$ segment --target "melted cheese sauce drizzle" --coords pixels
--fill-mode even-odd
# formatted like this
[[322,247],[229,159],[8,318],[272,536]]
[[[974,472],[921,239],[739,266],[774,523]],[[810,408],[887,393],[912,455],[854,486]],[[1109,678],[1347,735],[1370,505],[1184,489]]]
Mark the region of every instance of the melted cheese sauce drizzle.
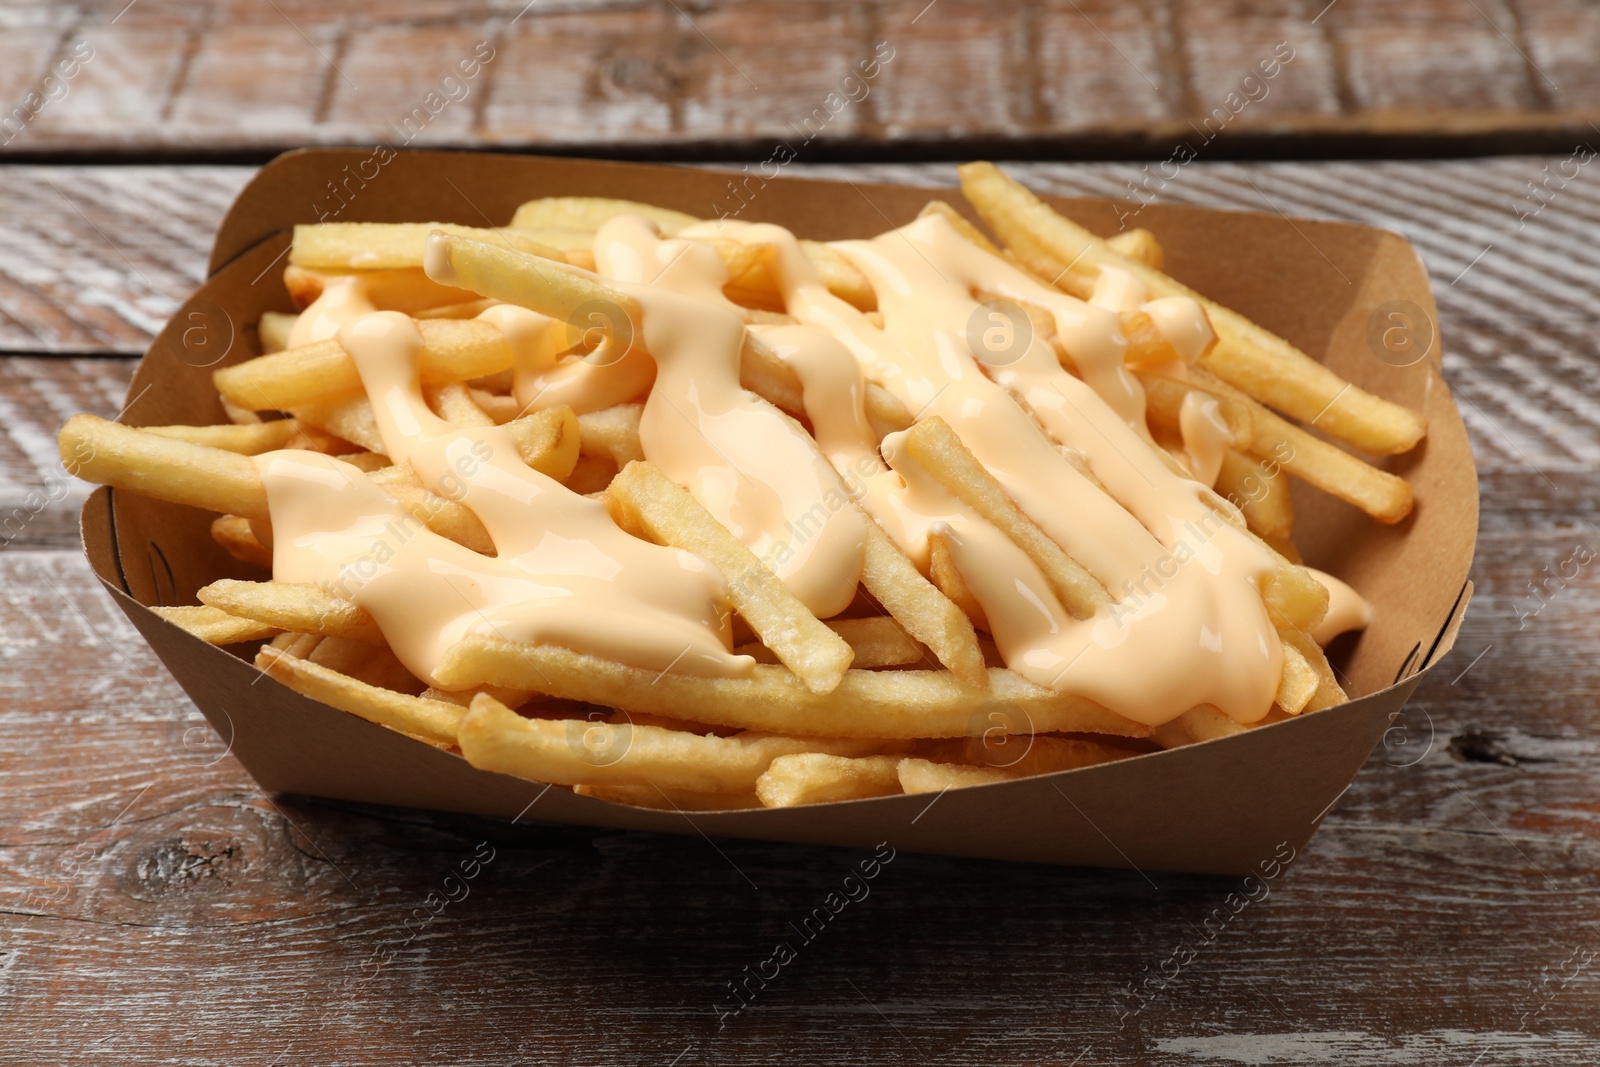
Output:
[[651,222],[625,215],[606,222],[593,243],[597,271],[641,304],[644,347],[654,356],[657,377],[644,408],[639,431],[645,456],[690,493],[773,570],[813,613],[825,619],[845,609],[853,599],[863,570],[866,519],[852,506],[836,472],[803,429],[788,416],[740,386],[740,365],[746,332],[743,320],[721,291],[730,278],[720,255],[704,242],[662,239]]
[[1319,645],[1326,646],[1335,638],[1348,631],[1365,629],[1372,621],[1373,613],[1370,604],[1348,584],[1334,576],[1307,566],[1306,571],[1329,591],[1330,599],[1328,611],[1323,619],[1310,634]]
[[727,676],[746,674],[754,661],[727,651],[726,589],[718,573],[693,554],[646,543],[619,530],[600,503],[574,493],[523,463],[510,432],[501,427],[458,428],[432,414],[420,389],[421,336],[409,318],[389,311],[352,317],[336,334],[357,365],[389,457],[410,464],[425,486],[472,509],[497,547],[495,558],[481,555],[426,530],[353,466],[320,454],[292,450],[269,453],[255,460],[266,485],[274,534],[274,575],[278,580],[316,583],[368,609],[403,664],[429,683],[446,650],[470,633],[489,634],[520,642],[553,644],[580,649],[647,669]]
[[[834,616],[852,601],[861,575],[865,510],[924,570],[939,537],[983,610],[1006,664],[1039,684],[1085,696],[1138,721],[1159,725],[1202,703],[1247,723],[1266,716],[1278,687],[1282,651],[1259,591],[1277,563],[1209,489],[1229,436],[1215,402],[1193,393],[1180,413],[1187,479],[1157,453],[1146,427],[1143,389],[1126,367],[1119,312],[1142,310],[1183,358],[1199,355],[1212,336],[1198,305],[1180,297],[1152,301],[1134,276],[1108,269],[1089,302],[1062,295],[971,244],[935,215],[874,239],[834,244],[877,292],[882,327],[830,292],[792,233],[775,226],[724,221],[718,233],[772,246],[771,270],[795,325],[749,327],[723,293],[728,270],[695,227],[667,240],[645,219],[622,216],[605,223],[594,241],[596,271],[640,305],[639,337],[617,338],[618,320],[597,308],[592,337],[530,310],[499,304],[478,316],[505,335],[514,353],[514,395],[530,411],[565,403],[583,413],[644,396],[643,451],[767,563],[818,617]],[[486,558],[427,532],[351,465],[308,452],[260,456],[275,525],[275,576],[332,587],[370,610],[404,662],[425,679],[450,645],[472,631],[563,645],[641,666],[700,674],[741,674],[750,661],[727,652],[722,580],[697,557],[636,540],[616,528],[602,508],[526,467],[503,428],[458,429],[430,412],[418,387],[419,334],[403,315],[374,312],[357,279],[334,279],[295,325],[294,344],[336,336],[355,359],[390,458],[410,464],[425,485],[470,507],[492,536],[498,556]],[[916,417],[941,416],[1033,520],[1105,586],[1114,602],[1085,620],[1073,617],[1029,556],[914,462],[898,433],[877,442],[863,404],[868,379],[891,391]],[[1039,338],[985,364],[967,339],[981,294],[1022,302],[1051,316],[1061,352]],[[751,332],[797,372],[812,433],[740,386],[740,356]],[[1335,606],[1321,629],[1363,626],[1371,611],[1346,585],[1327,578]],[[1066,458],[1067,450],[1083,458],[1092,479]]]
[[[1268,553],[1216,511],[1204,486],[1174,474],[1152,449],[1143,430],[1143,392],[1121,364],[1125,345],[1114,313],[1049,291],[1009,265],[970,246],[945,221],[932,216],[875,239],[833,245],[872,281],[885,325],[879,330],[856,309],[831,296],[791,236],[774,226],[735,227],[735,237],[777,245],[774,269],[789,314],[828,333],[855,357],[862,372],[895,394],[913,413],[942,416],[1031,518],[1104,584],[1116,602],[1089,620],[1073,619],[1030,561],[905,458],[896,434],[883,441],[883,454],[900,478],[898,487],[873,477],[861,496],[864,507],[918,563],[928,560],[928,535],[943,535],[1009,666],[1040,684],[1079,693],[1141,722],[1164,723],[1199,703],[1214,704],[1242,722],[1257,721],[1269,711],[1281,672],[1281,644],[1261,602],[1260,583],[1276,564]],[[965,341],[978,290],[1029,303],[1051,313],[1061,342],[1084,380],[1064,372],[1050,346],[1036,340],[1004,365],[981,366]],[[849,400],[808,395],[828,378],[802,373],[811,416]],[[825,440],[830,458],[853,469],[871,445],[869,437],[851,451]],[[1057,444],[1080,451],[1109,496],[1067,461]]]
[[1222,417],[1218,400],[1199,391],[1191,391],[1185,395],[1180,407],[1179,423],[1185,454],[1181,459],[1193,479],[1208,487],[1214,487],[1222,466],[1224,454],[1232,441],[1232,431]]

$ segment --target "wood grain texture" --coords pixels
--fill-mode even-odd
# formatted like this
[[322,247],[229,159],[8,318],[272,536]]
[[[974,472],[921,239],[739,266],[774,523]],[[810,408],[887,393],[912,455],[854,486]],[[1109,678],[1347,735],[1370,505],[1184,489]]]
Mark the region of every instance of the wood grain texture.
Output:
[[[1224,924],[1232,880],[1065,870],[900,855],[813,941],[792,930],[864,857],[849,851],[501,823],[261,795],[105,596],[68,540],[74,503],[50,500],[0,556],[0,984],[8,1024],[0,1064],[766,1063],[781,1051],[801,1062],[1140,1064],[1594,1064],[1600,1044],[1600,927],[1592,905],[1600,861],[1600,741],[1592,718],[1600,684],[1592,637],[1600,590],[1592,565],[1552,594],[1529,591],[1579,546],[1600,550],[1593,294],[1600,286],[1600,258],[1589,241],[1600,207],[1586,171],[1533,215],[1515,199],[1555,158],[1443,164],[1190,165],[1158,191],[1164,199],[1386,224],[1415,240],[1436,279],[1449,382],[1464,412],[1481,469],[1483,513],[1474,602],[1450,662],[1429,679],[1300,857]],[[54,423],[73,409],[117,413],[130,360],[9,356],[0,368],[0,506],[51,488]],[[46,292],[49,271],[100,269],[114,307],[128,299],[122,257],[151,262],[136,225],[110,233],[123,253],[87,238],[39,272]],[[1032,166],[1017,173],[1041,190],[1125,195],[1137,165]],[[243,174],[219,169],[121,168],[118,180],[132,198],[149,186],[235,188]],[[174,273],[162,299],[179,300],[210,236],[197,206],[192,227],[164,230]],[[738,1013],[731,989],[787,938],[797,956]],[[111,182],[111,171],[9,168],[8,189],[52,179],[67,192]],[[850,176],[949,184],[953,170],[939,167],[850,167]],[[45,230],[76,216],[56,197],[56,216],[31,220]],[[470,882],[447,879],[489,851]],[[67,299],[62,322],[89,314]]]
[[141,352],[155,332],[202,279],[212,236],[222,215],[249,173],[241,168],[46,168],[0,167],[0,323],[0,351],[104,354]]
[[[807,153],[947,151],[965,136],[1045,155],[1107,148],[1163,155],[1214,116],[1223,116],[1212,151],[1261,155],[1381,146],[1391,150],[1562,147],[1591,136],[1600,98],[1592,57],[1600,46],[1600,12],[1578,0],[1288,0],[1031,0],[1000,6],[963,0],[806,1],[734,0],[442,4],[434,0],[324,4],[301,0],[90,0],[69,6],[23,0],[0,11],[0,153],[264,153],[297,144],[363,142],[540,147],[613,153],[766,151],[820,113],[829,116]],[[845,80],[882,45],[892,57],[864,84]],[[1283,46],[1293,58],[1273,77],[1260,81],[1260,66]],[[60,64],[88,48],[90,57],[62,79]],[[484,57],[468,77],[460,64]]]

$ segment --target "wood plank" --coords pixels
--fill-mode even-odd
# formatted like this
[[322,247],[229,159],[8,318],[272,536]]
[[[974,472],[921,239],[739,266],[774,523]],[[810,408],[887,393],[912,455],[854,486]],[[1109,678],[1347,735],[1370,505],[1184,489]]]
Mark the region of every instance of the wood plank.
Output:
[[111,419],[122,412],[135,361],[124,359],[33,359],[10,357],[0,359],[0,501],[0,549],[15,550],[43,547],[74,547],[78,545],[77,516],[91,487],[68,475],[61,464],[55,436],[61,424],[74,413],[87,412]]
[[[1025,0],[1002,16],[970,0],[885,0],[866,7],[838,0],[785,4],[747,0],[709,0],[691,5],[632,0],[577,5],[442,5],[433,0],[370,0],[342,5],[254,0],[95,0],[66,10],[42,0],[9,5],[0,42],[0,109],[18,105],[69,47],[94,49],[65,97],[22,109],[23,129],[0,149],[12,153],[269,153],[298,144],[396,140],[395,126],[484,42],[495,56],[429,127],[403,143],[579,148],[604,154],[673,151],[763,156],[837,88],[850,67],[885,43],[895,54],[874,94],[839,112],[817,147],[835,153],[957,152],[959,138],[973,136],[1035,154],[1108,148],[1164,157],[1221,105],[1231,114],[1212,151],[1268,156],[1365,148],[1459,150],[1571,147],[1600,115],[1600,86],[1590,61],[1600,43],[1600,17],[1580,0],[1437,0],[1399,5],[1377,0],[1272,0],[1268,2]],[[1244,109],[1226,102],[1281,44],[1295,57]]]
[[212,236],[226,208],[250,173],[238,167],[156,168],[0,168],[0,351],[138,353],[201,279]]

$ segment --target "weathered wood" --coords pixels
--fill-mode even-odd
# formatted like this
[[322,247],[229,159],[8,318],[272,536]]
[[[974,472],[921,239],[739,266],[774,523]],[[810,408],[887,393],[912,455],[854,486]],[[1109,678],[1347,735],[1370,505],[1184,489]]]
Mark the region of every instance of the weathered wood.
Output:
[[0,484],[0,550],[79,545],[77,515],[91,487],[68,475],[61,464],[55,436],[62,421],[81,410],[112,418],[122,412],[134,362],[124,359],[44,359],[4,358],[0,360]]
[[[777,1048],[800,1061],[1211,1065],[1314,1063],[1593,1064],[1600,1042],[1593,891],[1600,860],[1600,752],[1590,720],[1600,687],[1592,637],[1600,593],[1592,563],[1556,591],[1530,592],[1580,545],[1600,550],[1592,299],[1600,264],[1588,238],[1600,209],[1584,175],[1524,220],[1515,199],[1550,159],[1455,164],[1191,165],[1159,191],[1166,199],[1366,221],[1401,229],[1417,243],[1436,278],[1449,376],[1480,460],[1483,512],[1474,602],[1450,662],[1431,676],[1301,856],[1255,901],[1221,925],[1231,880],[1060,870],[901,855],[809,944],[792,931],[862,858],[849,851],[547,827],[262,796],[97,586],[69,539],[76,502],[50,501],[0,557],[0,964],[0,997],[7,1010],[0,1062],[257,1063],[769,1062]],[[117,413],[131,361],[11,357],[0,363],[0,516],[53,483],[55,422],[75,409]],[[174,270],[161,299],[178,301],[198,270],[214,218],[241,173],[206,169],[217,199],[161,232]],[[100,271],[111,307],[129,301],[119,254],[87,239],[31,276],[73,322],[87,311],[51,272]],[[1060,192],[1125,193],[1137,165],[1020,167],[1030,185]],[[731,989],[787,939],[797,954],[737,1015]],[[65,191],[111,182],[110,171],[9,168],[7,189],[53,177]],[[143,182],[198,188],[190,169],[128,169],[118,180],[136,198]],[[466,893],[424,924],[452,872],[492,848]],[[856,168],[849,174],[948,184],[950,168]],[[134,225],[113,234],[140,266],[153,260]],[[113,352],[141,346],[136,320],[125,319]]]
[[[812,0],[806,3],[626,0],[602,4],[377,2],[96,0],[70,7],[26,0],[0,14],[0,105],[12,118],[0,137],[6,153],[263,153],[298,144],[372,141],[569,148],[599,153],[738,149],[761,157],[815,116],[813,152],[892,153],[909,143],[947,152],[970,135],[1035,153],[1106,148],[1162,155],[1213,120],[1214,152],[1327,152],[1339,145],[1562,148],[1590,136],[1600,99],[1592,58],[1600,44],[1600,14],[1574,0],[1429,0],[1399,5],[1380,0],[1280,0],[1250,4],[1187,0],[1029,0],[1002,9],[966,0]],[[864,84],[844,80],[874,55],[889,57]]]
[[138,353],[203,276],[213,234],[225,210],[249,174],[241,168],[6,168],[0,168],[0,196],[5,224],[0,227],[0,351]]

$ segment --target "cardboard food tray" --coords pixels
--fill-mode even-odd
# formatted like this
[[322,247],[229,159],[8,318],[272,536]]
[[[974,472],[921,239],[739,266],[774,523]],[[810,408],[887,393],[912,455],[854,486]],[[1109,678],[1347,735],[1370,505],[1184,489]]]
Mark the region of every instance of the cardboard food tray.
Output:
[[[1350,703],[1243,734],[1105,765],[975,788],[785,809],[684,814],[624,807],[472,767],[460,757],[300,695],[258,672],[241,654],[206,645],[144,607],[192,603],[197,588],[221,576],[266,577],[226,555],[207,534],[211,514],[100,488],[81,514],[85,552],[107,589],[246,769],[268,790],[374,803],[585,825],[864,847],[888,840],[896,849],[1061,864],[1240,874],[1250,872],[1285,842],[1298,849],[1351,780],[1422,677],[1450,648],[1471,592],[1466,580],[1477,531],[1477,482],[1464,427],[1439,373],[1437,330],[1425,359],[1402,368],[1377,357],[1368,332],[1377,308],[1406,300],[1437,322],[1425,270],[1409,244],[1394,233],[1351,225],[1150,204],[1136,219],[1161,239],[1173,275],[1293,341],[1357,384],[1425,414],[1429,434],[1418,450],[1383,464],[1411,481],[1418,501],[1413,516],[1396,527],[1382,527],[1348,506],[1296,485],[1297,535],[1307,561],[1346,578],[1372,601],[1377,617],[1366,634],[1342,638],[1332,652],[1354,699]],[[739,208],[737,218],[784,224],[806,237],[833,239],[874,234],[912,219],[931,194],[965,207],[958,194],[902,187],[780,178],[733,192],[728,174],[689,169],[486,154],[306,149],[268,164],[239,195],[216,237],[208,279],[155,339],[135,374],[125,421],[132,425],[226,422],[210,378],[213,369],[257,355],[255,325],[264,310],[293,311],[280,279],[293,223],[318,221],[448,221],[481,226],[508,222],[517,204],[540,195],[599,195],[645,200],[707,218]],[[1053,199],[1053,204],[1099,233],[1117,232],[1117,205],[1109,201]]]

